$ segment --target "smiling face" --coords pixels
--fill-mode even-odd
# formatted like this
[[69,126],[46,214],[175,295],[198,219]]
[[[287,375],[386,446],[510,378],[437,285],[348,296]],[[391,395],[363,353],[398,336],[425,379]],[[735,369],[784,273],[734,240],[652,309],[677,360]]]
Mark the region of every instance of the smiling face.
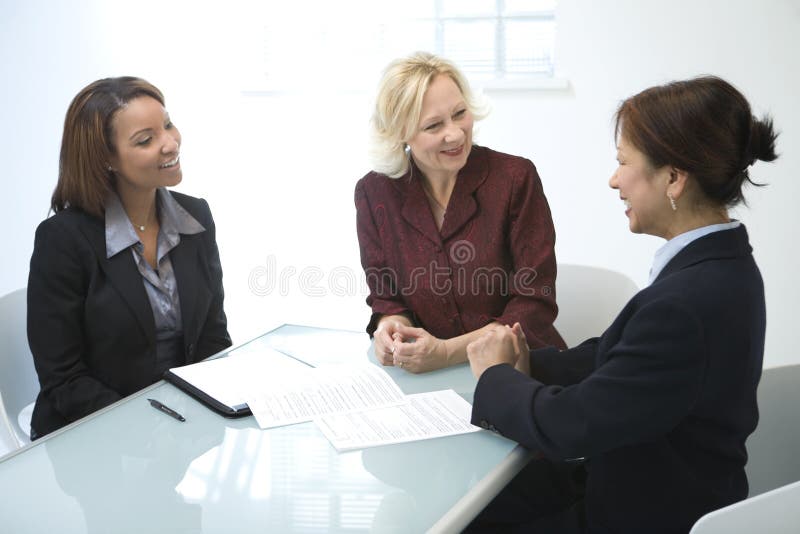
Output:
[[610,187],[619,191],[620,197],[625,203],[630,229],[633,233],[643,233],[668,239],[672,237],[670,227],[673,216],[667,194],[667,189],[670,182],[670,166],[664,166],[658,169],[654,169],[646,156],[627,141],[623,135],[619,139],[617,155],[619,166],[609,181]]
[[182,180],[182,173],[179,160],[179,152],[181,137],[177,128],[171,123],[168,113],[158,101],[148,96],[140,96],[129,101],[127,105],[119,110],[112,119],[112,138],[116,153],[110,160],[117,179],[117,187],[141,191],[149,191],[159,187],[175,186]]
[[466,163],[472,144],[473,117],[458,86],[449,76],[440,74],[432,80],[423,98],[419,127],[416,134],[408,141],[415,162],[422,172],[430,179],[445,179],[456,176],[458,172]]

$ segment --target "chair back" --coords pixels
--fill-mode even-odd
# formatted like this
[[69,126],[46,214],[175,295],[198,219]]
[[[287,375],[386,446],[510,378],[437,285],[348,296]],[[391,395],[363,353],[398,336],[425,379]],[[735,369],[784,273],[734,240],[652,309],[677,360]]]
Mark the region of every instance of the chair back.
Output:
[[700,518],[691,530],[689,534],[746,534],[759,533],[782,534],[797,534],[800,530],[800,482],[795,482],[720,509],[711,512]]
[[570,348],[589,338],[599,336],[608,328],[627,302],[638,290],[637,285],[627,276],[618,272],[599,267],[571,264],[558,264],[556,287],[556,299],[560,310],[554,325]]
[[30,442],[29,435],[29,428],[23,429],[19,422],[19,416],[24,408],[35,401],[39,391],[39,384],[27,338],[27,290],[23,288],[0,297],[0,404],[4,410],[0,417],[5,417],[5,426],[11,431],[12,447],[16,441],[16,447],[20,447]]
[[758,389],[759,422],[755,432],[747,439],[748,462],[745,468],[750,488],[749,496],[753,496],[800,480],[800,412],[800,364],[763,369]]

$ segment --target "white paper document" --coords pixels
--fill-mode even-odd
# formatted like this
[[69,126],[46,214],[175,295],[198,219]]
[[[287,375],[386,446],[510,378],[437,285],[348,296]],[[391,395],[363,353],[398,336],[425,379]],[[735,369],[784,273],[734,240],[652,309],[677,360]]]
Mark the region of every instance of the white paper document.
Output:
[[276,382],[284,383],[298,381],[297,377],[314,369],[269,348],[261,347],[256,351],[248,351],[243,347],[229,356],[200,362],[191,365],[170,369],[171,372],[225,405],[231,407],[244,406],[250,391],[273,388]]
[[362,357],[362,362],[368,362],[367,354],[371,344],[370,338],[362,332],[358,333],[324,329],[311,332],[304,332],[300,335],[273,333],[265,339],[265,343],[274,349],[317,367],[329,364],[344,364],[354,362],[355,358]]
[[353,411],[399,404],[405,402],[405,396],[387,373],[376,365],[368,363],[364,364],[320,366],[302,374],[294,374],[281,384],[271,383],[269,388],[263,388],[259,391],[252,390],[246,400],[261,429],[310,421],[322,415],[348,413]]
[[453,390],[438,391],[408,395],[405,403],[389,407],[379,408],[343,414],[332,414],[317,418],[316,423],[335,448],[340,451],[421,440],[479,431],[480,428],[470,424],[471,405]]

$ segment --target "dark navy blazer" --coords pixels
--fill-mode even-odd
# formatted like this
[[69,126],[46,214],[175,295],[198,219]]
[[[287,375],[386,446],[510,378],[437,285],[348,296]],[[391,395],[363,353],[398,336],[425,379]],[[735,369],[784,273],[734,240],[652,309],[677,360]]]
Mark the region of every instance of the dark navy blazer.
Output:
[[695,521],[705,513],[747,497],[748,487],[744,467],[747,460],[745,441],[758,424],[756,392],[762,366],[766,316],[762,278],[751,253],[746,230],[743,226],[710,234],[691,242],[669,262],[652,285],[636,294],[602,336],[562,352],[550,348],[531,352],[531,379],[504,363],[485,370],[476,387],[472,422],[490,428],[552,459],[586,457],[587,477],[586,509],[590,532],[688,532]]
[[[74,208],[67,208],[41,223],[37,229],[28,282],[28,337],[41,387],[32,416],[32,428],[41,436],[93,412],[157,381],[155,321],[141,276],[129,251],[106,258],[105,221]],[[223,304],[222,272],[215,237],[215,226],[207,202],[171,191],[176,201],[207,229],[202,233],[181,236],[180,244],[169,252],[177,283],[183,322],[185,363],[194,363],[231,345]]]

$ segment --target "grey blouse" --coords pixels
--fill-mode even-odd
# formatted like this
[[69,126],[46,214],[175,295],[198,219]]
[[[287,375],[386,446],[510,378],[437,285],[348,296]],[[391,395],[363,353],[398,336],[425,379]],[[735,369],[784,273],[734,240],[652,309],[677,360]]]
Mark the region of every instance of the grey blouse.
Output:
[[170,368],[184,364],[182,322],[178,289],[169,253],[174,248],[180,244],[180,234],[195,234],[205,231],[204,227],[181,206],[177,202],[165,188],[158,188],[157,193],[157,212],[160,224],[160,228],[157,240],[156,269],[152,267],[143,257],[143,246],[117,195],[113,194],[106,204],[105,215],[105,226],[107,259],[129,248],[142,279],[154,315],[156,336],[156,364],[158,375]]

